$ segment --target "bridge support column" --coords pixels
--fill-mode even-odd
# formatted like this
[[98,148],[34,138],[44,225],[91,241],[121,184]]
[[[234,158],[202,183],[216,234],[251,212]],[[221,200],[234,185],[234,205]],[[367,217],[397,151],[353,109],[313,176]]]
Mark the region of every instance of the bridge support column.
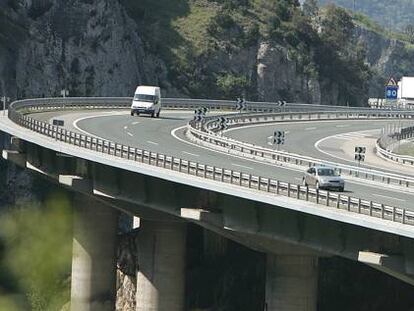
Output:
[[317,292],[318,270],[318,259],[316,256],[288,255],[275,255],[267,254],[266,291],[266,311],[317,311]]
[[111,311],[115,309],[116,277],[116,247],[118,220],[118,211],[79,194],[76,194],[74,200],[74,216],[72,274],[71,295],[71,311]]
[[166,222],[150,221],[141,219],[140,229],[138,237],[138,260],[139,270],[137,274],[136,311],[181,311],[185,309],[185,271],[186,227],[185,223],[175,222]]

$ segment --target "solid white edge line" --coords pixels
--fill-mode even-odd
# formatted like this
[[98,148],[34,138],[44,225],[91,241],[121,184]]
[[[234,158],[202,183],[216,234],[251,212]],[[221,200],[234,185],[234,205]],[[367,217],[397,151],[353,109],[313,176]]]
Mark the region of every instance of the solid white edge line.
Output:
[[[184,143],[198,147],[203,149],[233,157],[263,165],[266,165],[274,168],[276,167],[282,169],[304,173],[306,168],[298,169],[291,167],[284,166],[283,164],[277,165],[244,157],[232,154],[227,153],[222,151],[211,149],[183,139],[177,136],[176,132],[183,129],[187,127],[187,125],[185,125],[171,130],[171,135],[178,140]],[[378,183],[372,185],[369,180],[365,180],[361,181],[352,179],[352,180],[347,179],[346,182],[357,185],[361,185],[369,187],[373,189],[378,189]],[[412,196],[414,193],[409,192],[405,189],[396,188],[391,185],[384,184],[384,185],[381,184],[387,191],[401,193]]]

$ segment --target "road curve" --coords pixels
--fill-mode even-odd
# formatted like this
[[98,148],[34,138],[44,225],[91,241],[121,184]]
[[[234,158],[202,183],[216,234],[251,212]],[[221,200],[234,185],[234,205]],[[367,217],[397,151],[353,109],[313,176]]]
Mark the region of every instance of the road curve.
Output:
[[[193,116],[193,112],[173,111],[163,111],[161,119],[155,119],[148,117],[131,117],[128,111],[118,112],[74,112],[68,113],[60,112],[67,122],[66,127],[72,127],[76,130],[130,146],[154,151],[209,165],[226,168],[298,184],[301,180],[303,174],[302,170],[297,170],[283,166],[277,166],[237,157],[207,149],[190,143],[184,137],[184,128],[186,124]],[[414,211],[414,208],[411,203],[414,198],[414,194],[402,189],[394,189],[384,185],[370,184],[364,180],[348,182],[346,188],[348,194],[365,199],[383,203],[389,205],[406,208]],[[286,124],[282,125],[289,127],[287,150],[308,155],[315,150],[309,136],[318,136],[313,138],[312,142],[319,137],[334,135],[339,132],[344,131],[344,128],[323,124],[323,122],[312,122],[311,124],[307,123]],[[365,121],[352,121],[352,130],[359,129],[364,130],[379,126],[372,124]],[[245,141],[249,139],[248,134],[246,138],[242,132],[252,129],[241,129],[227,133],[233,136],[242,135]],[[57,113],[45,113],[35,116],[44,120],[51,120]],[[319,131],[312,133],[310,127],[321,127]],[[262,144],[267,145],[266,138],[266,134]],[[255,135],[264,135],[255,133],[251,138],[256,140]],[[341,120],[335,125],[341,125]],[[268,134],[268,129],[262,128]],[[303,135],[306,131],[310,134]],[[269,127],[275,129],[274,125]]]

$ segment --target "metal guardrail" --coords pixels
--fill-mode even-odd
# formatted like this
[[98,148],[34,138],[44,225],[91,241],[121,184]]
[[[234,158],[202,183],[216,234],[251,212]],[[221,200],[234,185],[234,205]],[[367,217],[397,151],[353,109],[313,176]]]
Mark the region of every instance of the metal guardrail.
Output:
[[397,154],[394,152],[395,148],[399,146],[403,140],[412,140],[414,136],[414,127],[412,126],[410,127],[402,128],[398,131],[393,133],[384,135],[377,140],[376,145],[376,150],[378,155],[387,159],[401,164],[410,166],[414,166],[414,157]]
[[[282,162],[296,165],[309,167],[321,164],[335,167],[342,173],[354,177],[367,179],[384,183],[408,187],[414,187],[414,178],[390,173],[386,173],[376,170],[363,168],[326,161],[282,151],[278,151],[271,149],[236,140],[223,136],[218,135],[218,121],[217,117],[209,117],[202,121],[191,121],[187,126],[188,132],[194,141],[212,148],[219,149],[228,153],[273,163]],[[279,113],[268,114],[226,115],[228,127],[232,128],[255,124],[260,124],[301,120],[325,120],[372,119],[376,119],[392,117],[399,118],[414,118],[414,112],[406,112],[405,114],[376,111],[356,111],[348,112],[318,112],[296,113],[287,113],[283,114]]]
[[24,112],[39,111],[43,108],[52,109],[88,108],[92,109],[103,108],[125,108],[125,104],[121,101],[105,98],[100,99],[94,99],[90,102],[75,101],[67,99],[54,102],[50,98],[48,104],[42,104],[42,100],[13,102],[10,107],[8,117],[17,124],[38,133],[62,142],[97,152],[150,165],[199,177],[226,183],[271,194],[282,195],[297,199],[316,203],[322,205],[399,223],[410,225],[414,225],[414,213],[402,208],[394,207],[341,194],[318,190],[303,186],[245,173],[195,162],[125,145],[99,138],[70,131],[32,118]]

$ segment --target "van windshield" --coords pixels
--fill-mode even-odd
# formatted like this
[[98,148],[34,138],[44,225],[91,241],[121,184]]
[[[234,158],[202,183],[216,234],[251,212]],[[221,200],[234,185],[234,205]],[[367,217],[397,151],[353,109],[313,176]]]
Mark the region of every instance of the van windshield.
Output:
[[139,94],[135,94],[134,100],[136,100],[148,102],[154,102],[156,98],[154,95]]
[[338,172],[333,169],[329,168],[321,168],[323,169],[318,169],[318,175],[321,176],[339,176]]

